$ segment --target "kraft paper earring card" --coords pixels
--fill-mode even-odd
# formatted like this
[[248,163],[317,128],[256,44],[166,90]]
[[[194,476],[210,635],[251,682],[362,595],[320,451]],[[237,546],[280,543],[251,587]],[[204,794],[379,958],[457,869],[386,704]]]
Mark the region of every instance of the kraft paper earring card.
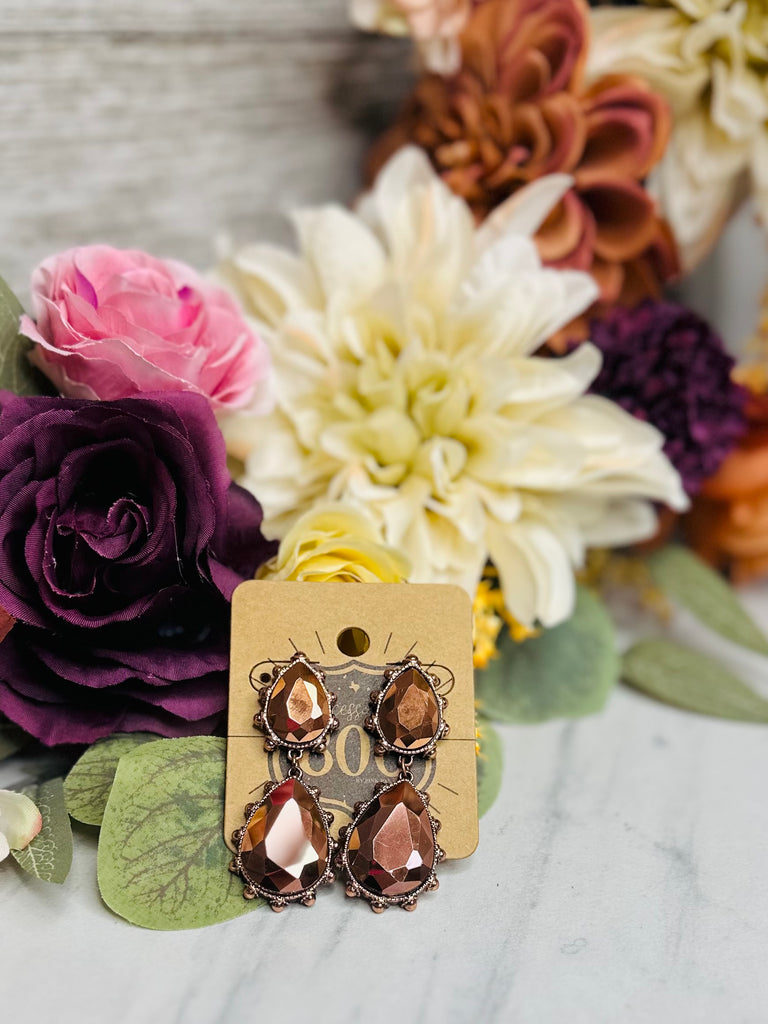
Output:
[[384,673],[414,654],[438,681],[438,694],[447,700],[450,734],[440,742],[436,758],[414,760],[414,786],[430,792],[432,808],[441,821],[440,843],[448,858],[464,858],[474,852],[478,840],[471,600],[458,586],[431,584],[373,584],[248,581],[236,589],[232,604],[232,633],[227,760],[227,784],[224,834],[231,847],[231,833],[243,824],[243,806],[260,798],[264,779],[282,780],[289,766],[284,750],[264,750],[264,734],[252,724],[259,711],[259,691],[271,682],[275,665],[285,666],[298,650],[325,673],[325,687],[336,696],[333,712],[340,726],[328,736],[324,751],[305,754],[302,764],[306,782],[321,786],[324,807],[334,815],[333,833],[351,821],[355,804],[368,798],[376,782],[391,782],[398,776],[398,755],[374,756],[374,738],[363,727],[371,712],[370,693],[385,686]]

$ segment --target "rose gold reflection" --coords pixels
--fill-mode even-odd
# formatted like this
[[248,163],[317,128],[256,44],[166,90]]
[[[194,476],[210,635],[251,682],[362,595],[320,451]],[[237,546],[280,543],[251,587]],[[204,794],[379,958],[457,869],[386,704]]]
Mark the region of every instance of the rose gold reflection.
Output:
[[420,887],[430,876],[435,860],[435,842],[427,811],[421,799],[411,784],[404,781],[374,799],[351,835],[348,850],[348,862],[353,876],[367,891],[388,896],[397,896],[409,893]]
[[267,720],[273,731],[280,737],[290,742],[310,742],[320,736],[330,720],[330,706],[326,692],[311,670],[300,662],[289,667],[275,685],[271,693],[267,709]]
[[271,792],[248,822],[240,847],[243,873],[247,879],[262,888],[280,895],[287,895],[299,892],[314,884],[324,872],[327,864],[328,842],[324,824],[316,805],[306,788],[299,780],[287,779]]

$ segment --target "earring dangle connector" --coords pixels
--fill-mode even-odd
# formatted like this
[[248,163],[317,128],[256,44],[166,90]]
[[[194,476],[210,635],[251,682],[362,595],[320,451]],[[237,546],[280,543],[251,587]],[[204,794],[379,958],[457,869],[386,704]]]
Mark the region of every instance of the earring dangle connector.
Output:
[[439,888],[435,867],[445,856],[436,839],[441,823],[429,812],[429,794],[415,789],[412,768],[414,756],[434,757],[438,741],[448,735],[449,728],[443,717],[448,701],[437,693],[438,681],[414,655],[384,673],[385,687],[371,693],[372,714],[365,719],[364,727],[376,737],[375,753],[381,755],[390,752],[398,755],[400,772],[394,782],[376,784],[372,799],[355,805],[353,823],[340,831],[341,846],[337,859],[346,876],[347,896],[367,899],[374,912],[381,913],[389,906],[398,905],[409,912],[416,908],[419,894]]
[[245,824],[232,834],[237,853],[229,868],[245,881],[244,898],[263,897],[277,913],[292,901],[313,906],[319,886],[334,882],[332,864],[338,845],[329,835],[334,816],[321,808],[319,788],[304,782],[300,762],[304,751],[324,751],[327,738],[339,725],[332,710],[337,698],[325,688],[325,674],[301,652],[297,652],[286,665],[274,667],[271,683],[258,692],[261,709],[254,717],[254,726],[265,734],[265,751],[286,750],[289,766],[283,782],[266,781],[262,799],[245,807]]

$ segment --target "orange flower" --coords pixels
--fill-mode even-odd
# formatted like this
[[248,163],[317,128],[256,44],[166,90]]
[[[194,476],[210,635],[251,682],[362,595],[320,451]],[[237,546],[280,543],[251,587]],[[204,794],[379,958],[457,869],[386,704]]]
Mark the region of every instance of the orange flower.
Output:
[[715,566],[726,571],[735,582],[742,582],[768,574],[768,394],[752,396],[747,406],[748,431],[735,449],[725,460],[716,474],[706,482],[690,513],[687,523],[690,542],[699,555]]
[[487,0],[475,10],[461,38],[462,66],[454,76],[426,75],[420,80],[397,122],[372,151],[370,166],[372,176],[392,153],[409,142],[423,147],[446,183],[469,203],[479,221],[527,182],[553,172],[571,173],[575,183],[536,236],[543,259],[550,265],[592,272],[601,290],[600,302],[633,304],[643,297],[658,297],[663,284],[678,272],[675,243],[642,182],[664,154],[672,122],[667,103],[641,80],[627,75],[607,75],[585,89],[582,69],[588,49],[588,9],[583,0]]

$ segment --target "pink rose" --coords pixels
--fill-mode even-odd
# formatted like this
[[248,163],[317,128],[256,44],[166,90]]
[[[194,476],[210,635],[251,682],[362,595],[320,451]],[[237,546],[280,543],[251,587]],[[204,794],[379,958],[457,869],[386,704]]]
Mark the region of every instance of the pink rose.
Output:
[[260,412],[267,404],[268,352],[264,343],[252,332],[232,298],[181,262],[157,259],[140,251],[118,250],[101,244],[70,250],[45,260],[32,274],[33,311],[37,322],[22,316],[20,331],[36,343],[30,358],[65,397],[114,400],[157,391],[196,392],[206,397],[215,410],[245,408]]

